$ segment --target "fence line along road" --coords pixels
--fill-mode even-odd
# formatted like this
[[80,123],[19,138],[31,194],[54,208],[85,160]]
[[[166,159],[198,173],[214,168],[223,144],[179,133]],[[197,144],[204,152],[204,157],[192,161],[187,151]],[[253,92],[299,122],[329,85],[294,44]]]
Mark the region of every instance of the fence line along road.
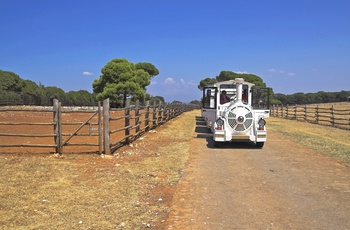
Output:
[[333,105],[285,105],[287,106],[281,105],[275,105],[271,106],[270,111],[271,116],[302,121],[306,121],[312,123],[331,126],[343,129],[350,130],[350,103],[346,102],[344,105],[338,104],[340,108],[337,108]]
[[[142,134],[161,125],[187,111],[199,108],[193,105],[155,102],[151,106],[148,101],[145,106],[140,106],[138,101],[135,105],[130,105],[130,100],[127,101],[125,108],[116,109],[110,107],[109,99],[104,100],[102,106],[100,101],[97,106],[85,109],[73,107],[62,107],[60,102],[55,99],[53,105],[48,107],[27,107],[19,109],[18,107],[8,107],[0,108],[0,118],[6,116],[6,113],[12,113],[10,117],[6,121],[0,119],[0,152],[5,148],[17,148],[21,147],[30,149],[31,148],[52,148],[57,153],[62,154],[65,147],[76,146],[91,146],[98,150],[94,152],[109,154],[121,146],[131,142],[137,138]],[[17,113],[25,113],[23,121],[10,118]],[[34,117],[33,121],[28,122],[25,117]],[[75,117],[85,117],[80,120],[76,121]],[[70,115],[75,119],[66,119]],[[13,141],[19,139],[18,143]],[[15,132],[14,127],[18,127]],[[35,140],[32,144],[30,140]],[[61,119],[64,115],[65,120]],[[8,142],[11,137],[11,143]]]

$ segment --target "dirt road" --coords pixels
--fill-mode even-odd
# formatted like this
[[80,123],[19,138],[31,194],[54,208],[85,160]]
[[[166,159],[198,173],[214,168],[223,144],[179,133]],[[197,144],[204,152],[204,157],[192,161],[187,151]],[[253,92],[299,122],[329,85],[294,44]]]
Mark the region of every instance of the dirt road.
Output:
[[227,144],[215,149],[211,138],[201,119],[197,116],[196,121],[195,137],[191,141],[191,160],[185,172],[185,177],[180,183],[173,199],[172,211],[166,223],[166,229],[350,229],[350,169],[330,159],[285,138],[277,133],[269,132],[268,141],[262,150],[248,144]]

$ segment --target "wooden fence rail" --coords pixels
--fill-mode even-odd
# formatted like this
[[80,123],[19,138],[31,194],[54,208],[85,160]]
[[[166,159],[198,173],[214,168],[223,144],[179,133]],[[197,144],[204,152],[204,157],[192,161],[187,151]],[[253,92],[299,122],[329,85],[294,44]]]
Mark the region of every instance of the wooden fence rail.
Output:
[[350,109],[345,106],[339,106],[341,107],[336,109],[334,105],[325,106],[325,105],[319,106],[321,105],[273,105],[270,109],[271,116],[302,121],[306,121],[312,123],[331,126],[339,128],[344,129],[350,130]]
[[73,152],[95,152],[109,154],[121,146],[131,142],[137,138],[142,134],[161,125],[174,118],[182,113],[196,108],[193,106],[182,104],[177,104],[155,103],[151,105],[147,102],[145,106],[140,106],[138,101],[135,105],[130,105],[130,101],[127,101],[125,108],[117,109],[110,108],[109,98],[102,103],[98,103],[97,107],[91,107],[87,109],[82,109],[62,107],[58,100],[54,100],[53,106],[49,107],[26,107],[22,108],[14,107],[0,107],[0,153],[8,151],[11,149],[25,148],[30,149],[35,148],[47,148],[54,149],[54,153],[70,152],[69,149]]

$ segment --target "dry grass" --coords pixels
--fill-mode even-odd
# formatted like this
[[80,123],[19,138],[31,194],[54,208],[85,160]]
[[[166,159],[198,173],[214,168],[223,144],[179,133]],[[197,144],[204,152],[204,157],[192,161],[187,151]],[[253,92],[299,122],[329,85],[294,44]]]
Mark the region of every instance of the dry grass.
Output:
[[346,109],[350,109],[350,103],[348,102],[337,102],[335,103],[327,103],[315,104],[311,104],[307,105],[310,106],[314,107],[318,105],[321,108],[331,108],[332,104],[333,105],[335,109],[342,109],[340,110]]
[[268,120],[267,128],[270,130],[281,133],[290,139],[295,141],[305,146],[323,154],[332,157],[338,161],[350,167],[350,130],[343,130],[327,126],[312,124],[305,122],[284,119],[271,117]]
[[[198,111],[193,111],[180,116],[162,127],[156,132],[150,132],[134,143],[119,150],[114,156],[84,155],[66,155],[59,157],[53,155],[9,154],[0,154],[0,225],[2,229],[140,229],[150,227],[161,228],[163,222],[167,217],[172,196],[175,186],[181,177],[189,156],[190,140],[193,136],[195,125],[194,118]],[[173,128],[177,128],[175,136]]]
[[[102,156],[91,154],[70,154],[59,157],[48,154],[0,154],[0,223],[1,229],[140,229],[150,227],[161,229],[163,220],[167,218],[174,189],[181,177],[186,164],[189,158],[190,139],[194,137],[195,123],[195,117],[199,112],[193,111],[184,114],[153,132],[148,133],[130,146],[126,146],[116,152],[115,156]],[[279,132],[300,143],[325,154],[335,157],[345,164],[350,165],[350,158],[349,131],[342,130],[301,122],[275,118],[268,118],[268,128],[273,131]]]

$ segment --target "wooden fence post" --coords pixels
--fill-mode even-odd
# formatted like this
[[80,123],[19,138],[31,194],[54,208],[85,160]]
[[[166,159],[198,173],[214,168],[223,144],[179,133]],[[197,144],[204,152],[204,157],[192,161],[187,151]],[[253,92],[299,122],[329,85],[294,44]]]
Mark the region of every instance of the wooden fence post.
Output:
[[169,105],[167,102],[164,106],[164,116],[163,114],[165,121],[166,123],[169,119]]
[[304,108],[304,120],[307,121],[307,114],[308,116],[307,111],[307,106],[305,103]]
[[136,101],[135,114],[135,118],[136,134],[138,134],[140,130],[139,120],[140,121],[139,106],[140,102],[139,104],[139,100]]
[[162,102],[160,101],[159,100],[158,109],[157,122],[158,124],[162,124]]
[[157,107],[156,106],[156,101],[154,101],[153,106],[153,113],[152,114],[153,124],[152,128],[157,126],[157,122],[156,111]]
[[53,108],[54,112],[53,112],[54,128],[55,137],[56,153],[61,154],[62,154],[62,145],[61,147],[62,141],[62,136],[61,111],[61,103],[56,99],[54,99],[53,102]]
[[102,116],[101,103],[102,102],[98,101],[98,131],[99,137],[98,135],[99,145],[99,154],[102,154],[103,143],[102,124]]
[[171,120],[173,117],[172,112],[173,114],[173,109],[171,104],[169,102],[168,107],[168,120]]
[[172,120],[175,116],[175,108],[173,104],[172,103],[170,109],[171,113],[170,116]]
[[129,127],[130,125],[130,99],[128,99],[127,101],[126,99],[125,108],[125,127],[126,127],[125,131],[126,143],[129,143],[129,139],[130,131]]
[[293,116],[296,121],[297,119],[297,104],[295,104],[294,111],[294,115]]
[[317,125],[319,122],[319,109],[318,105],[316,105],[315,112],[315,121]]
[[145,132],[148,132],[150,128],[149,127],[149,114],[150,108],[149,101],[146,102],[145,113]]
[[282,119],[283,117],[284,119],[284,107],[282,103],[281,108]]
[[273,117],[274,116],[273,111],[273,105],[272,105],[269,110],[270,116]]
[[105,154],[109,154],[111,153],[110,144],[110,107],[109,98],[103,101],[103,124],[104,142],[104,152]]
[[59,133],[58,127],[59,123],[58,122],[58,103],[59,103],[57,99],[53,99],[53,114],[54,130],[54,135],[55,133],[54,141],[56,146],[55,151],[57,154],[59,150],[59,135],[58,131]]
[[332,105],[331,108],[331,123],[333,127],[335,124],[334,110],[334,105]]

